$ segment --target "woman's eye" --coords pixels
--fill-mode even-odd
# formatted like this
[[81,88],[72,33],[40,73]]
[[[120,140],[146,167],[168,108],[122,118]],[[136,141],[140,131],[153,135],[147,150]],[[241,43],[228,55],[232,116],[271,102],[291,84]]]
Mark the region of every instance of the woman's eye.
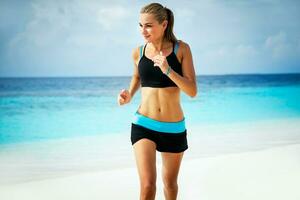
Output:
[[[145,25],[146,28],[153,27],[150,25]],[[142,28],[144,26],[140,24],[138,25]]]

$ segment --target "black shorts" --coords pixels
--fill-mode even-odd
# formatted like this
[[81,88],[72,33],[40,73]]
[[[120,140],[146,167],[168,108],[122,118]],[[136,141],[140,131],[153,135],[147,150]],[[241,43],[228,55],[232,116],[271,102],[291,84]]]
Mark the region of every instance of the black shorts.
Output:
[[188,149],[187,138],[187,132],[185,129],[183,132],[175,133],[160,132],[132,123],[131,126],[131,141],[132,145],[141,139],[146,138],[156,143],[156,150],[160,152],[168,152],[177,153],[182,152]]

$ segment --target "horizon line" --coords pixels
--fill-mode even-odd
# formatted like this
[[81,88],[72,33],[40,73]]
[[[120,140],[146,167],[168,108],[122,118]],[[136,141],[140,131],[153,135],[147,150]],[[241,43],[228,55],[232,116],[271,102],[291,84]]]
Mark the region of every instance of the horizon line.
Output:
[[[0,76],[0,78],[103,78],[122,77],[130,77],[133,75],[112,75],[100,76],[102,75],[96,76],[88,75],[86,76]],[[196,77],[199,76],[231,76],[250,75],[295,75],[300,74],[300,72],[285,72],[283,73],[237,73],[219,74],[197,74]]]

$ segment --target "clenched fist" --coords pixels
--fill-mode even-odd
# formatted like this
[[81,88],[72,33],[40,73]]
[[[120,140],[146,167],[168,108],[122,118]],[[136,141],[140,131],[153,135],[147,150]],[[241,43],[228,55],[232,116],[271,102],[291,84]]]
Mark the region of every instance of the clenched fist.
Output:
[[118,96],[118,103],[119,105],[123,105],[130,102],[131,98],[131,95],[128,90],[125,89],[121,90],[121,91]]

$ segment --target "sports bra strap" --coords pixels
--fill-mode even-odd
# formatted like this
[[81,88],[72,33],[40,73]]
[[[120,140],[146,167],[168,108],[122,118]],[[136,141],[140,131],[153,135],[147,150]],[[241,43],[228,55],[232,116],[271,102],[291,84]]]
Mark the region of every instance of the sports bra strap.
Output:
[[140,60],[142,58],[143,54],[143,45],[141,45],[140,48]]
[[174,52],[176,55],[179,47],[179,42],[176,42],[175,45],[174,50]]

